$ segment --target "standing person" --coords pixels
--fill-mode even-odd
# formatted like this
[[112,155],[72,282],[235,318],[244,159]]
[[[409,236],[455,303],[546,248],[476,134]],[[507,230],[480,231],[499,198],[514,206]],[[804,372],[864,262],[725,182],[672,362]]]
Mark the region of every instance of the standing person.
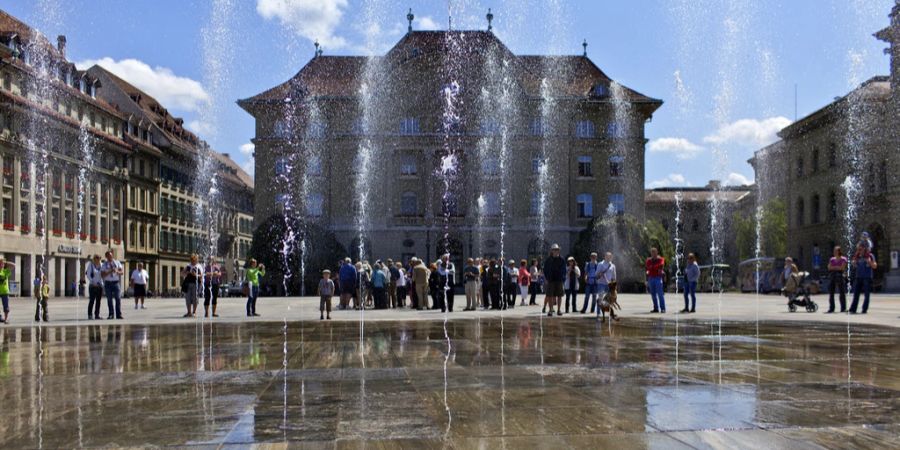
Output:
[[531,283],[529,287],[530,297],[529,305],[536,305],[536,297],[540,289],[541,283],[541,277],[537,259],[531,259],[530,275]]
[[246,271],[246,277],[248,285],[248,298],[246,307],[247,317],[256,316],[260,316],[256,311],[257,300],[259,295],[260,277],[265,276],[265,266],[258,263],[255,259],[251,258],[249,262],[250,267]]
[[485,256],[481,261],[482,261],[480,268],[480,282],[481,286],[482,308],[484,310],[491,308],[491,291],[492,282],[489,270],[491,266],[491,260]]
[[371,281],[373,293],[374,305],[374,309],[386,309],[388,305],[387,295],[388,277],[384,271],[381,262],[379,261],[375,263]]
[[330,314],[331,310],[331,301],[334,290],[334,283],[330,278],[331,272],[326,268],[322,273],[322,278],[319,283],[318,288],[318,294],[320,297],[320,320],[325,319],[324,314],[327,310],[327,319],[331,320]]
[[659,255],[658,249],[654,247],[650,249],[650,256],[645,262],[645,266],[647,283],[653,304],[653,309],[650,313],[666,313],[663,284],[665,275],[665,258]]
[[440,262],[436,264],[432,264],[430,278],[429,282],[433,300],[433,309],[440,309],[442,313],[447,311],[446,293],[448,282],[448,272],[443,262]]
[[454,300],[454,289],[456,285],[456,273],[455,264],[450,259],[450,253],[446,253],[440,258],[441,266],[445,269],[447,278],[447,285],[444,290],[445,294],[445,301],[448,311],[452,312]]
[[560,249],[558,244],[552,244],[550,251],[550,255],[545,262],[543,267],[544,275],[546,282],[546,288],[544,304],[545,309],[549,304],[549,309],[548,316],[552,316],[554,305],[561,307],[561,302],[564,291],[564,284],[566,273],[566,263],[560,255]]
[[405,307],[405,301],[407,294],[408,280],[406,270],[402,267],[402,263],[398,262],[395,265],[395,269],[397,273],[396,287],[397,291],[396,290],[397,301],[396,308]]
[[204,281],[203,288],[205,317],[210,317],[210,304],[212,307],[212,317],[218,317],[217,312],[217,301],[222,281],[222,272],[221,267],[216,261],[214,256],[209,256],[203,272],[204,274]]
[[415,290],[417,298],[416,310],[430,309],[428,299],[429,284],[430,271],[425,265],[423,261],[417,259],[416,264],[413,269],[413,278],[415,285]]
[[835,313],[835,291],[839,290],[840,312],[842,313],[846,312],[846,278],[845,276],[848,265],[848,259],[844,256],[840,245],[833,248],[833,255],[830,259],[828,265],[828,270],[830,275],[829,298],[829,310],[825,313]]
[[149,278],[147,271],[143,267],[143,263],[138,262],[135,269],[132,272],[130,276],[130,281],[133,292],[136,311],[138,308],[145,309],[144,302],[147,292],[147,285]]
[[[693,253],[688,253],[687,264],[685,271],[685,276],[684,301],[685,306],[681,313],[694,313],[696,306],[696,292],[697,286],[700,276],[700,269],[696,257]],[[689,297],[690,299],[690,308],[689,305]]]
[[35,291],[36,303],[35,322],[40,322],[42,317],[44,322],[48,322],[48,311],[47,307],[50,294],[50,287],[48,283],[46,275],[42,274],[40,278],[40,284],[39,289]]
[[476,309],[477,305],[477,293],[479,289],[478,283],[479,273],[479,269],[475,266],[475,262],[473,258],[468,258],[463,272],[466,300],[466,306],[464,311],[471,311]]
[[101,266],[101,275],[103,279],[105,293],[107,297],[108,315],[107,319],[123,319],[121,311],[121,278],[124,274],[123,266],[120,262],[114,259],[112,251],[107,251],[105,254],[106,259]]
[[397,284],[400,274],[398,265],[395,265],[392,259],[388,259],[386,267],[389,275],[388,292],[387,291],[389,302],[388,307],[392,308],[396,308],[400,306],[397,293]]
[[517,295],[519,290],[518,285],[518,270],[515,263],[515,260],[510,259],[506,268],[505,275],[506,278],[504,287],[505,307],[514,308]]
[[[584,314],[587,310],[588,305],[590,300],[591,309],[591,313],[594,313],[597,307],[598,296],[603,294],[598,293],[598,272],[600,265],[598,262],[598,255],[595,251],[590,254],[590,259],[585,265],[584,272],[586,285],[585,286],[585,293],[584,304],[580,313]],[[573,307],[573,313],[577,309],[577,305]],[[567,313],[568,311],[568,299],[567,301]]]
[[877,269],[877,263],[874,254],[870,251],[870,247],[861,242],[857,245],[857,249],[851,261],[855,269],[855,277],[853,287],[853,300],[850,306],[850,314],[857,314],[857,309],[860,293],[864,293],[864,299],[861,314],[867,313],[875,270]]
[[88,284],[89,303],[88,304],[88,320],[100,319],[99,313],[100,309],[100,305],[103,294],[104,285],[101,273],[101,259],[100,255],[94,255],[91,261],[88,262],[85,272],[85,278]]
[[524,258],[520,262],[520,266],[518,274],[518,279],[519,289],[521,297],[521,302],[520,306],[526,306],[526,299],[528,295],[530,286],[532,282],[530,273],[527,266],[527,262]]
[[[574,257],[570,256],[567,259],[566,277],[564,283],[564,287],[566,299],[566,313],[570,313],[570,298],[571,300],[571,309],[573,312],[577,310],[577,297],[580,286],[579,281],[581,277],[581,272]],[[562,315],[561,308],[557,308],[557,315]],[[586,307],[587,302],[585,302]]]
[[489,279],[489,292],[491,303],[491,309],[498,310],[505,309],[503,305],[503,300],[501,296],[501,289],[503,281],[503,273],[504,269],[502,265],[502,260],[498,261],[494,259],[490,259],[487,272],[487,276]]
[[343,310],[348,308],[351,298],[355,295],[357,279],[358,276],[357,271],[350,258],[346,257],[342,263],[338,275],[341,292],[341,296],[338,309]]
[[474,307],[471,309],[473,310],[477,309],[478,305],[482,304],[481,274],[481,257],[477,257],[472,260],[472,265],[475,269],[476,275],[475,280],[476,284],[475,293],[475,300]]
[[356,269],[359,277],[357,285],[358,289],[358,293],[353,298],[353,308],[357,310],[364,309],[366,302],[372,294],[371,283],[371,271],[367,261],[356,262]]
[[[597,280],[598,294],[600,297],[597,302],[602,302],[605,295],[610,292],[610,284],[617,281],[616,267],[612,260],[613,256],[611,252],[606,252],[603,260],[599,265]],[[598,303],[597,311],[596,313],[598,318],[602,316],[601,305]],[[610,314],[612,319],[619,320],[611,307]]]
[[10,311],[9,306],[9,280],[12,275],[12,269],[15,265],[6,261],[1,255],[0,257],[0,300],[2,300],[3,316],[0,320],[3,323],[8,323],[9,315]]
[[195,317],[201,288],[200,283],[203,276],[203,269],[199,262],[199,256],[193,253],[190,257],[190,263],[183,268],[181,272],[182,282],[182,291],[184,294],[187,311],[183,318]]

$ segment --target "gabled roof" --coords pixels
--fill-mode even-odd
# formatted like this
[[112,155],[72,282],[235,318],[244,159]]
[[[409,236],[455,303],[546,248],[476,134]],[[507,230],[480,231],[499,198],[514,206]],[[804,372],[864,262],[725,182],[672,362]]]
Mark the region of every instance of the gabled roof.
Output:
[[[315,56],[300,71],[287,81],[254,96],[237,101],[239,105],[246,108],[253,104],[267,104],[278,103],[304,95],[329,97],[357,95],[367,62],[384,63],[392,70],[422,55],[433,54],[445,55],[452,50],[462,61],[480,57],[487,51],[492,51],[510,62],[525,96],[540,97],[542,79],[547,78],[554,96],[602,100],[610,100],[614,85],[621,88],[623,100],[636,103],[647,103],[658,107],[663,102],[615,83],[586,56],[515,56],[493,33],[486,31],[453,31],[414,31],[406,34],[383,56],[368,57],[354,56]],[[603,95],[596,95],[595,86],[603,86]]]
[[62,59],[66,59],[58,50],[45,36],[27,24],[15,17],[0,9],[0,38],[6,43],[14,35],[18,38],[20,43],[26,46],[35,46],[40,47],[41,51],[45,53],[55,60]]
[[254,181],[252,177],[238,165],[235,161],[231,159],[229,155],[216,152],[213,153],[221,165],[224,166],[224,170],[219,170],[219,176],[223,177],[237,184],[242,185],[252,190],[254,187]]
[[737,202],[752,192],[752,188],[748,186],[731,186],[718,189],[682,187],[680,188],[662,188],[646,190],[644,198],[646,203],[666,203],[675,202],[679,192],[681,195],[681,201],[685,203],[703,203],[711,201],[714,196],[721,201],[728,202]]
[[791,124],[777,133],[780,138],[785,139],[799,135],[834,120],[836,116],[844,113],[851,99],[866,104],[877,102],[883,102],[889,99],[891,91],[890,78],[886,76],[876,76],[864,82],[854,90]]

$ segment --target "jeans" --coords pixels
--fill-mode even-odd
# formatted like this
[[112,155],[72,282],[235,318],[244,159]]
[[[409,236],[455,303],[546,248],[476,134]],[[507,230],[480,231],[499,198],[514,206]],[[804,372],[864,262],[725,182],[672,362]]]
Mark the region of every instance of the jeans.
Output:
[[853,293],[853,300],[849,310],[856,314],[860,294],[862,290],[864,294],[864,301],[862,307],[862,313],[867,313],[872,285],[872,278],[863,278],[857,277],[854,282]]
[[589,300],[590,300],[591,309],[591,313],[594,313],[597,308],[597,302],[599,294],[598,290],[599,286],[596,282],[586,284],[585,289],[585,294],[584,303],[582,308],[581,313],[585,313],[587,311]]
[[251,283],[250,290],[246,307],[248,317],[249,316],[256,314],[256,304],[259,293],[259,286]]
[[653,304],[653,310],[665,312],[666,310],[662,277],[650,277],[648,280],[648,286]]
[[107,298],[107,304],[110,318],[114,317],[114,312],[116,318],[122,318],[121,309],[121,294],[119,281],[104,281],[104,288]]
[[48,310],[47,308],[48,298],[42,295],[41,294],[40,298],[36,299],[36,303],[35,322],[40,321],[42,317],[44,322],[48,322]]
[[[684,294],[685,310],[694,311],[696,306],[696,293],[697,281],[686,281],[685,286]],[[689,298],[690,296],[691,304],[689,308]]]
[[0,299],[2,299],[2,303],[3,311],[4,315],[9,313],[9,299],[8,295],[4,294],[4,295],[0,296]]
[[103,287],[91,285],[89,289],[88,318],[99,318],[100,305],[103,294]]
[[577,298],[578,290],[569,288],[565,290],[566,296],[566,312],[568,313],[570,309],[570,297],[571,299],[571,306],[573,313],[577,308]]
[[530,297],[529,305],[536,305],[536,297],[538,293],[539,289],[539,285],[537,281],[532,281],[532,282],[529,287]]
[[833,312],[835,309],[835,299],[834,299],[836,290],[839,291],[839,299],[841,307],[840,312],[846,312],[846,281],[844,277],[844,273],[841,271],[832,271],[831,273],[829,291],[829,312]]

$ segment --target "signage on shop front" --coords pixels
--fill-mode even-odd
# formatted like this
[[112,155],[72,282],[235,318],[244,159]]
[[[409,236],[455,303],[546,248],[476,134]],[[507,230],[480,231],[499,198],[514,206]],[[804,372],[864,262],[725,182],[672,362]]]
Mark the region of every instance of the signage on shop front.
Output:
[[76,246],[66,245],[59,245],[56,252],[63,254],[81,255],[82,249]]

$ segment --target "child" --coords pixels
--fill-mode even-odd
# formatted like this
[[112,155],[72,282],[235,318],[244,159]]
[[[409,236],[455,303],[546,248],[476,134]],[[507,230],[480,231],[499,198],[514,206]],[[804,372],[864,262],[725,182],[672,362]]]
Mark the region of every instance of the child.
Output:
[[44,322],[49,322],[47,305],[50,293],[50,287],[46,280],[46,276],[42,275],[39,289],[36,292],[36,305],[35,322],[40,322],[42,317]]
[[331,310],[331,299],[334,293],[334,283],[330,278],[331,271],[327,269],[322,272],[322,278],[318,286],[318,294],[320,297],[320,320],[324,320],[326,318],[322,315],[327,311],[327,319],[331,320],[330,314]]

